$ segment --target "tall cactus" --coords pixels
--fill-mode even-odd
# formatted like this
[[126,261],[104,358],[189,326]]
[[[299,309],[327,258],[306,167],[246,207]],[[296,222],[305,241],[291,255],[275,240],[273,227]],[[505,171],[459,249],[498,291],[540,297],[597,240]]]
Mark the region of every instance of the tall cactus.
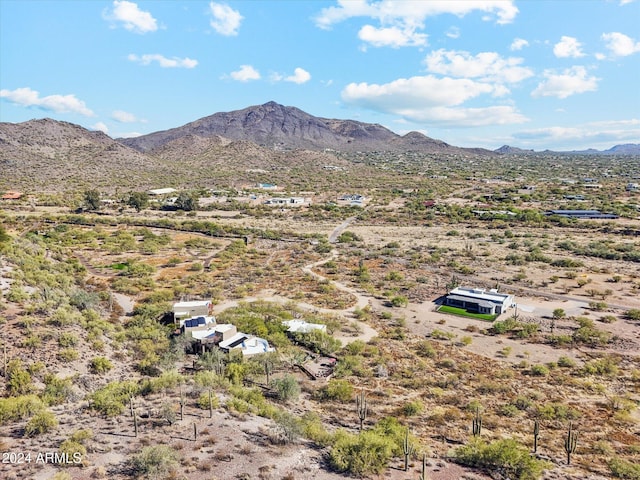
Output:
[[363,429],[363,425],[368,413],[366,396],[363,389],[360,395],[356,397],[357,411],[359,419],[359,427],[360,433]]
[[534,450],[533,448],[534,453],[537,453],[538,442],[539,432],[539,421],[537,417],[534,422],[533,434],[534,440]]
[[474,419],[472,421],[472,432],[474,437],[476,437],[480,435],[482,427],[482,419],[479,410],[479,406],[476,406],[476,411]]
[[404,439],[403,440],[404,467],[404,471],[408,471],[408,462],[410,455],[412,455],[414,451],[414,447],[411,443],[409,439],[409,428],[407,427]]
[[422,460],[422,465],[421,474],[419,478],[419,480],[427,480],[426,473],[426,455],[427,454],[423,453]]
[[564,443],[564,448],[567,455],[567,464],[570,465],[571,459],[571,455],[576,451],[578,436],[577,432],[573,431],[572,427],[572,423],[570,421],[569,427]]

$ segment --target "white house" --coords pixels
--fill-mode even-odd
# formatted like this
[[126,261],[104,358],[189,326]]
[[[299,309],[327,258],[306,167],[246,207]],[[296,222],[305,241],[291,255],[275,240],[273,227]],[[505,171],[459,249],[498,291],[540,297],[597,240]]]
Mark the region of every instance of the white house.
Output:
[[301,320],[288,320],[281,323],[286,327],[289,333],[309,333],[314,330],[318,330],[326,333],[326,325],[320,324],[309,323],[305,321]]
[[270,347],[267,341],[261,338],[250,335],[240,332],[239,332],[218,344],[218,347],[222,350],[227,353],[234,349],[240,349],[244,358],[259,354],[276,351],[273,347]]
[[167,195],[176,192],[176,189],[172,188],[161,188],[159,189],[154,189],[148,190],[148,194],[151,195],[157,196],[162,195]]
[[449,292],[445,299],[444,304],[450,306],[461,308],[473,313],[497,315],[503,313],[514,304],[514,298],[512,294],[499,293],[495,288],[488,291],[483,289],[464,287],[457,287]]
[[287,197],[275,198],[276,197],[268,199],[264,202],[267,205],[288,206],[299,205],[303,205],[305,202],[305,198],[301,197]]

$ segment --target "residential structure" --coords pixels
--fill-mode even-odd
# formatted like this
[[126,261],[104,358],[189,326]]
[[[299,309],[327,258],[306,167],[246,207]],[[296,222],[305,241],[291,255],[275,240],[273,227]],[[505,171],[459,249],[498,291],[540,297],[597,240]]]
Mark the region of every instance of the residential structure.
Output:
[[183,325],[179,322],[182,320],[190,319],[194,317],[203,316],[205,317],[209,315],[212,305],[210,301],[204,300],[199,300],[197,301],[186,301],[174,303],[172,310],[175,323],[179,326]]
[[267,341],[261,338],[240,332],[239,332],[229,338],[219,343],[218,347],[226,353],[229,353],[231,350],[238,349],[242,352],[243,357],[248,357],[264,353],[273,352],[276,350],[272,347],[270,347]]
[[6,193],[1,196],[2,200],[16,200],[20,199],[23,195],[23,193],[15,191],[7,191]]
[[488,291],[484,289],[465,287],[457,287],[449,292],[444,301],[445,305],[464,309],[472,313],[498,315],[503,313],[514,304],[514,299],[513,295],[503,293],[499,293],[495,288]]
[[311,331],[318,330],[326,333],[326,325],[320,324],[309,323],[303,320],[288,320],[281,323],[287,328],[287,333],[310,333]]
[[619,218],[618,215],[613,214],[603,213],[598,210],[549,210],[544,213],[548,216],[553,215],[570,218],[583,219],[615,219]]
[[147,192],[150,195],[156,196],[167,195],[176,192],[176,189],[172,188],[161,188],[159,189],[152,189]]
[[266,206],[267,205],[286,206],[303,205],[305,202],[305,198],[299,197],[288,197],[286,198],[272,198],[268,199],[264,202]]

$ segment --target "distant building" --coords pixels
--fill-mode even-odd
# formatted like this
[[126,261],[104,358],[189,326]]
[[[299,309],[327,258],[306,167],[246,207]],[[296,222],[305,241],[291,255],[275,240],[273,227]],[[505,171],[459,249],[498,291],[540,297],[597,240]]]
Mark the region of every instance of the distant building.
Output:
[[463,287],[457,287],[449,292],[445,299],[444,304],[450,306],[464,309],[472,313],[496,315],[503,313],[514,304],[514,299],[513,295],[501,293],[494,289],[487,291],[483,289]]
[[259,183],[255,186],[258,188],[264,190],[277,190],[278,188],[279,187],[275,184],[265,183]]
[[326,325],[320,324],[309,323],[305,321],[301,320],[288,320],[281,323],[287,328],[287,332],[292,333],[310,333],[311,331],[318,330],[326,333]]
[[212,305],[210,301],[202,300],[197,301],[186,301],[174,303],[172,310],[176,324],[181,326],[180,320],[189,319],[193,317],[204,316],[208,316]]
[[147,192],[150,195],[156,196],[167,195],[176,192],[176,189],[172,188],[161,188],[159,189],[152,189]]
[[231,350],[238,349],[242,352],[243,357],[250,357],[256,355],[275,351],[274,347],[270,347],[267,341],[261,338],[250,335],[240,332],[238,332],[230,338],[219,343],[218,347],[228,354]]
[[1,196],[2,200],[16,200],[20,199],[23,195],[23,193],[15,191],[7,191],[6,193]]
[[305,198],[299,197],[288,197],[284,198],[271,198],[263,202],[267,205],[286,206],[299,205],[303,205],[305,202]]
[[628,183],[626,187],[626,191],[636,191],[640,189],[640,184],[636,183]]
[[616,219],[620,216],[613,214],[603,213],[598,210],[549,210],[545,212],[545,215],[550,216],[554,215],[568,218],[583,219]]

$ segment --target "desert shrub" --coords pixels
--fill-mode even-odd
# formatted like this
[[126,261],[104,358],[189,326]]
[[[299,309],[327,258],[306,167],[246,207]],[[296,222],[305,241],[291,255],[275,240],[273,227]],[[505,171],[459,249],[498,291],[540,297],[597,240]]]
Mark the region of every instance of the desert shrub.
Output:
[[78,342],[78,337],[71,333],[65,332],[60,334],[58,338],[58,343],[60,347],[66,348],[75,346]]
[[363,476],[373,474],[379,474],[385,469],[388,462],[392,456],[392,446],[388,440],[373,431],[365,431],[358,435],[350,434],[342,431],[336,432],[335,439],[330,454],[330,463],[333,468],[341,472],[347,472],[353,475]]
[[0,426],[8,422],[24,419],[29,417],[44,409],[44,404],[41,399],[34,395],[25,395],[21,396],[5,398],[0,398]]
[[25,436],[32,437],[46,433],[57,426],[58,422],[55,416],[51,411],[43,410],[34,415],[27,423],[25,427]]
[[143,475],[147,478],[164,478],[173,469],[178,466],[179,455],[172,447],[165,445],[155,445],[142,448],[141,452],[133,457],[131,461],[131,467],[134,472],[139,475]]
[[6,387],[7,391],[10,396],[25,395],[29,393],[33,390],[32,377],[28,370],[24,368],[21,360],[17,359],[9,362],[7,366],[7,380]]
[[432,343],[426,340],[422,340],[417,345],[416,352],[419,356],[424,357],[432,358],[436,356],[436,351]]
[[283,402],[288,402],[297,399],[300,393],[300,387],[295,377],[291,375],[284,376],[286,377],[275,379],[271,383],[271,388],[275,391],[277,399]]
[[325,428],[319,415],[315,412],[309,411],[302,416],[300,420],[304,437],[317,443],[322,446],[328,446],[331,442],[333,438],[332,434],[328,432]]
[[534,480],[540,478],[544,469],[548,467],[548,463],[536,459],[530,455],[529,449],[521,445],[513,439],[503,439],[488,443],[479,439],[474,439],[468,444],[458,448],[454,451],[454,457],[456,461],[464,465],[498,471],[510,478],[522,480]]
[[530,370],[531,374],[531,375],[538,376],[546,376],[549,372],[549,368],[546,366],[542,364],[535,364],[537,365],[532,365]]
[[423,412],[424,406],[421,401],[413,401],[409,402],[402,406],[401,411],[403,415],[408,417],[418,415]]
[[90,368],[93,373],[98,374],[106,373],[114,367],[110,360],[105,357],[94,357],[90,362]]
[[70,348],[66,348],[61,350],[57,353],[57,357],[61,362],[68,363],[72,361],[77,360],[79,357],[79,353],[76,349]]
[[558,360],[557,365],[560,367],[567,368],[571,368],[575,367],[576,364],[574,360],[566,356],[561,356]]
[[275,418],[275,422],[277,439],[282,443],[286,444],[295,442],[303,432],[303,424],[296,416],[284,411],[279,411]]
[[[207,391],[200,394],[198,398],[197,403],[198,407],[204,410],[208,410],[211,405],[211,408],[218,408],[220,406],[218,396],[212,393],[210,397],[209,391]],[[211,404],[209,403],[211,399]]]
[[67,378],[61,379],[52,374],[47,374],[44,379],[45,388],[41,395],[41,397],[47,405],[58,405],[63,403],[71,397],[73,393],[71,378]]
[[617,457],[613,457],[609,462],[608,465],[613,476],[617,478],[632,480],[640,479],[640,464],[632,462]]
[[542,405],[535,406],[535,412],[537,417],[543,420],[575,420],[580,418],[580,412],[573,408],[563,404],[553,402]]
[[600,375],[611,376],[616,375],[618,371],[618,367],[616,359],[609,356],[589,361],[584,364],[581,370],[581,374],[586,375]]
[[132,381],[128,381],[122,382],[114,381],[97,390],[92,394],[88,396],[91,408],[107,416],[116,416],[123,412],[131,397],[139,393],[139,387],[137,383]]
[[334,379],[330,379],[327,384],[318,391],[318,396],[320,399],[331,400],[335,400],[345,402],[351,400],[353,397],[353,387],[347,380]]

